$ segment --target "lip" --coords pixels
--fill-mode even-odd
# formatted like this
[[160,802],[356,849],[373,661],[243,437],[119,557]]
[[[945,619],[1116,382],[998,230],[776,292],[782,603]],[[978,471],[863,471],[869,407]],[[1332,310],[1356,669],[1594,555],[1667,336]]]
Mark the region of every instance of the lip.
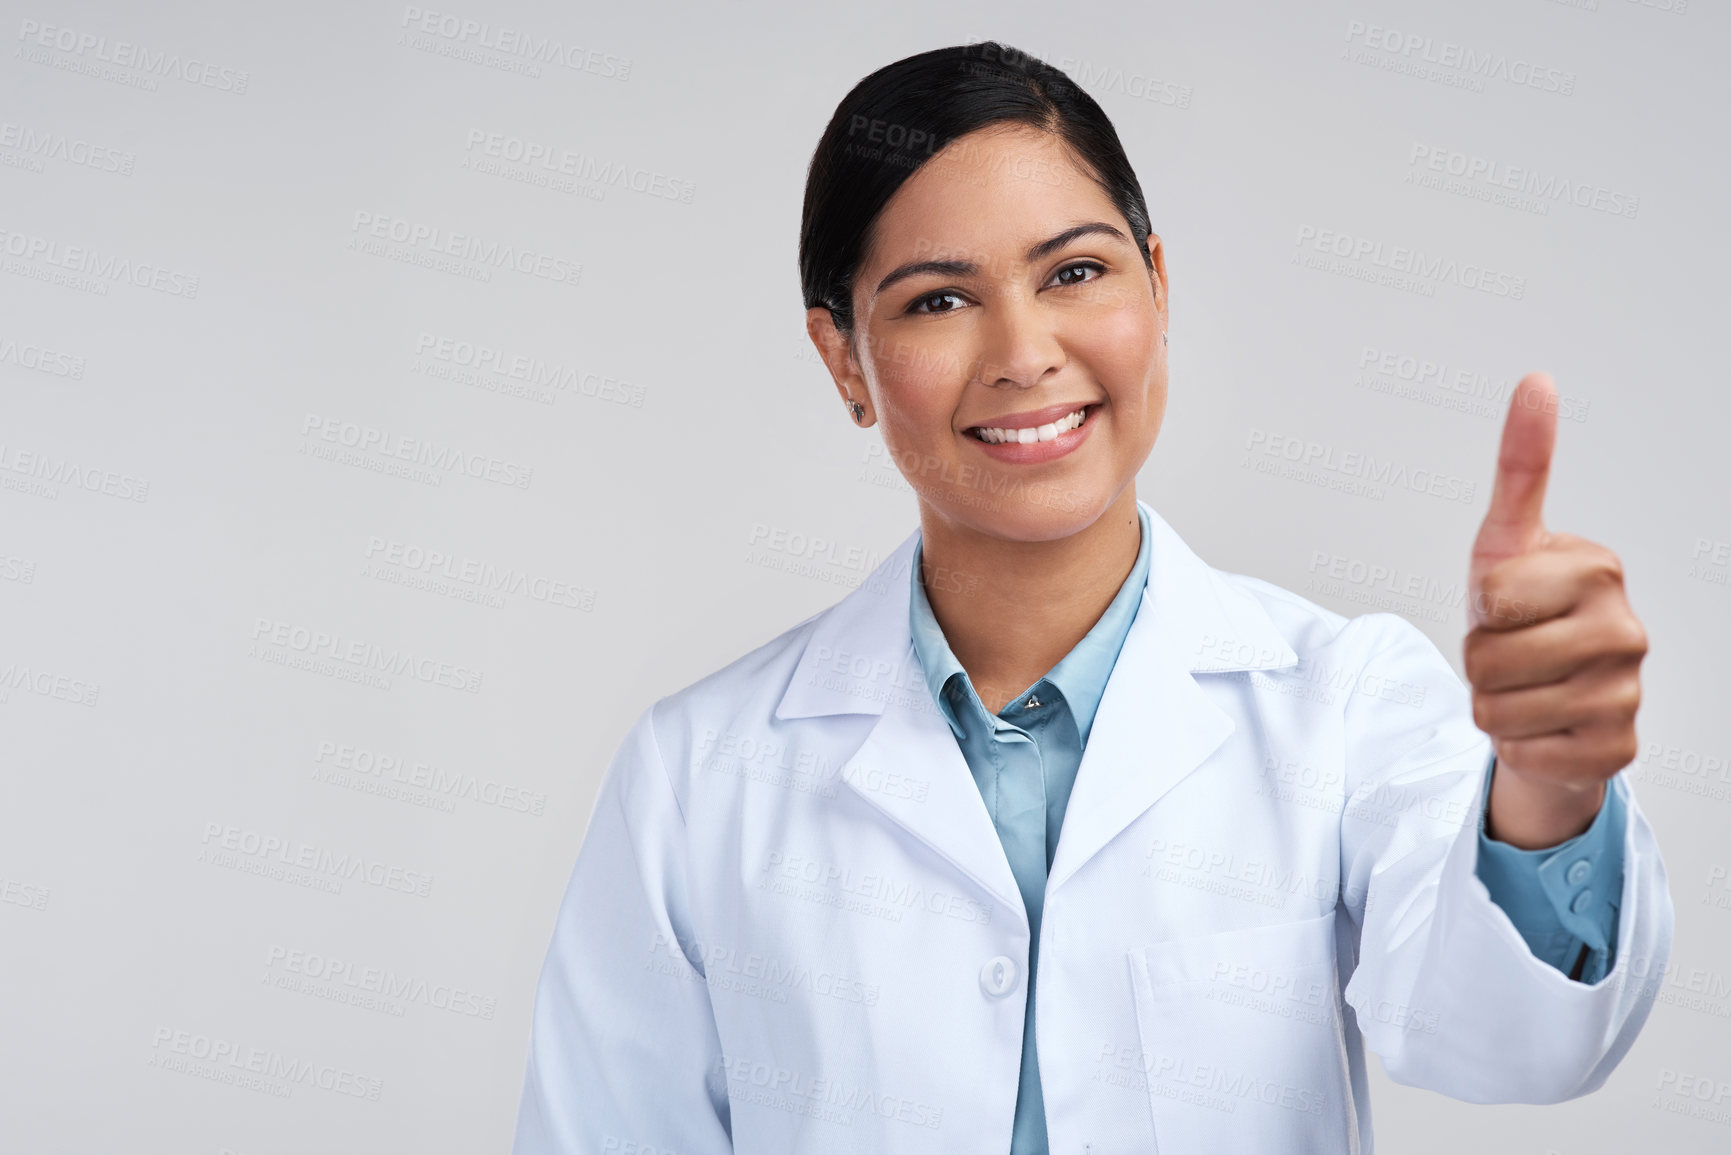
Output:
[[1006,416],[993,418],[971,424],[968,429],[986,427],[1021,429],[1053,422],[1077,410],[1093,405],[1097,406],[1098,402],[1083,403],[1070,402],[1057,404]]
[[1052,440],[1029,443],[987,443],[965,432],[961,435],[969,444],[996,460],[1005,464],[1028,465],[1048,462],[1071,453],[1086,440],[1095,424],[1101,402],[1076,403],[1070,402],[995,418],[966,427],[1029,428],[1055,421],[1078,409],[1084,410],[1084,420],[1080,426],[1062,433]]

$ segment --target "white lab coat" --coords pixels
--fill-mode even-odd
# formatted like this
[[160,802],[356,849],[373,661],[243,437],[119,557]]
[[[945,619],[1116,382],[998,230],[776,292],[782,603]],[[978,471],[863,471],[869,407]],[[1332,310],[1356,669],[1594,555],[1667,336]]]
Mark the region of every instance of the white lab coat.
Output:
[[[1597,1089],[1632,1044],[1650,1009],[1668,955],[1674,912],[1656,840],[1621,774],[1628,819],[1615,967],[1602,983],[1582,985],[1533,956],[1474,873],[1489,738],[1473,725],[1468,692],[1432,643],[1401,616],[1376,612],[1349,619],[1262,580],[1212,569],[1153,510],[1149,583],[1092,725],[1047,885],[1036,996],[1038,1054],[1051,1152],[1063,1155],[1371,1152],[1365,1045],[1395,1080],[1476,1103],[1556,1103]],[[857,590],[756,650],[644,711],[629,731],[602,784],[540,976],[515,1148],[518,1155],[1009,1151],[1031,937],[1016,883],[966,761],[924,683],[907,626],[912,534]]]

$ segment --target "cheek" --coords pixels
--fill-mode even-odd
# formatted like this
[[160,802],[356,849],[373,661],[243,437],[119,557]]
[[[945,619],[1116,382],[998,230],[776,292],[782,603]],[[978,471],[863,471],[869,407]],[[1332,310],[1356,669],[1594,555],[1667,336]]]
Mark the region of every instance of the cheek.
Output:
[[877,368],[877,400],[884,441],[892,451],[924,447],[947,439],[960,390],[955,374],[943,371],[943,360],[934,356],[914,359],[913,364],[879,364]]
[[1158,352],[1158,318],[1151,307],[1117,309],[1095,315],[1080,334],[1080,344],[1097,379],[1115,401],[1130,403],[1146,397],[1152,403],[1155,388],[1163,389],[1164,377]]

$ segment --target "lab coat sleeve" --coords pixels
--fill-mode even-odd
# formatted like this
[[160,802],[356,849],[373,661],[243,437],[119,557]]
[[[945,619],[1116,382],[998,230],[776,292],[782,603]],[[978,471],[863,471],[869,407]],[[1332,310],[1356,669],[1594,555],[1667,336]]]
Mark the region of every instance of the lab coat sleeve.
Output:
[[1669,956],[1674,916],[1666,876],[1652,830],[1636,804],[1625,774],[1611,780],[1625,806],[1624,865],[1613,969],[1596,983],[1575,982],[1536,956],[1475,873],[1490,740],[1472,721],[1470,693],[1425,634],[1397,614],[1366,614],[1347,628],[1373,630],[1364,667],[1343,711],[1347,793],[1342,818],[1342,901],[1359,931],[1355,964],[1344,994],[1364,1038],[1394,1080],[1476,1103],[1554,1103],[1587,1094],[1601,1086],[1635,1040],[1652,1007]]
[[1617,910],[1622,890],[1622,864],[1626,819],[1619,791],[1609,790],[1587,831],[1553,846],[1529,850],[1517,848],[1487,836],[1484,815],[1480,814],[1476,873],[1494,901],[1506,913],[1534,954],[1562,972],[1591,983],[1600,980],[1615,961]]
[[685,822],[656,742],[653,705],[632,726],[606,773],[560,909],[536,993],[527,1070],[518,1115],[513,1155],[579,1155],[643,1150],[705,1155],[731,1152],[729,1104],[719,1075],[720,1047],[692,922]]

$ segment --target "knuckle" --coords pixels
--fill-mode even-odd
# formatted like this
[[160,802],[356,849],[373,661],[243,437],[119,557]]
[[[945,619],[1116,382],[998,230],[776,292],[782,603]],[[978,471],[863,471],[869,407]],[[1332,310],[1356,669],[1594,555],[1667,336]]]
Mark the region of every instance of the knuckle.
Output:
[[1623,564],[1617,554],[1602,546],[1595,546],[1590,555],[1590,565],[1589,576],[1596,582],[1603,585],[1621,585],[1624,580]]
[[1624,627],[1624,644],[1628,653],[1638,659],[1646,655],[1649,648],[1649,639],[1643,624],[1631,613],[1626,616]]
[[1617,699],[1617,705],[1625,716],[1632,719],[1638,711],[1642,697],[1641,685],[1638,678],[1631,677],[1623,680],[1619,688]]
[[1482,638],[1469,635],[1463,648],[1463,667],[1468,683],[1475,686],[1482,683],[1488,673]]
[[1510,649],[1511,639],[1504,633],[1491,629],[1479,630],[1463,651],[1463,669],[1470,684],[1481,689],[1496,689],[1509,676],[1511,659],[1517,656],[1517,651]]
[[1610,612],[1601,609],[1589,613],[1591,627],[1583,641],[1594,651],[1588,657],[1619,659],[1638,663],[1646,654],[1648,641],[1645,629],[1632,613],[1624,611]]

